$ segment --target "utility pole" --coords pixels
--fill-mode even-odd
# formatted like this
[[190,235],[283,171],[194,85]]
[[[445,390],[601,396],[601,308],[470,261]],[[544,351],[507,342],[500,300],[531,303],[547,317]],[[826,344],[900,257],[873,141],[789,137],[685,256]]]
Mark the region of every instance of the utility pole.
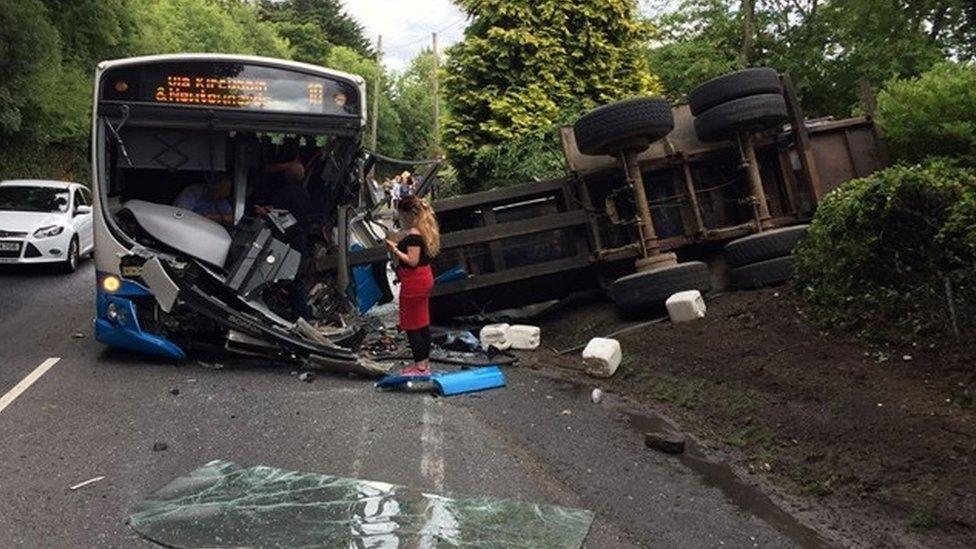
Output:
[[433,110],[434,122],[433,127],[435,152],[440,155],[440,127],[439,114],[440,110],[439,105],[439,58],[437,38],[437,34],[435,31],[432,35],[433,69],[432,79],[433,97]]
[[377,146],[378,119],[379,117],[379,99],[381,92],[382,58],[382,35],[378,35],[376,54],[376,73],[374,83],[371,119],[371,149],[376,152]]
[[741,5],[741,9],[743,20],[742,35],[742,45],[740,57],[740,62],[741,68],[749,68],[755,32],[755,0],[742,0]]

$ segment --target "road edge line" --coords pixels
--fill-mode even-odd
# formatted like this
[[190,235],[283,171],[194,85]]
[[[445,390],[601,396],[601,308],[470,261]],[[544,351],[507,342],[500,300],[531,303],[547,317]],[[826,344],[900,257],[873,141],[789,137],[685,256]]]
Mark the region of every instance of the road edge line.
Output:
[[0,414],[34,383],[52,367],[60,361],[62,357],[49,357],[0,398]]

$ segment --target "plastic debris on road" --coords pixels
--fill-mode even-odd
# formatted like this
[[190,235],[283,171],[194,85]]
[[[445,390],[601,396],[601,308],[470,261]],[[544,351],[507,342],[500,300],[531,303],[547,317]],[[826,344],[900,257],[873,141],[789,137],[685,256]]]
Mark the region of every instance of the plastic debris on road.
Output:
[[429,375],[411,376],[388,376],[383,378],[375,384],[375,388],[390,390],[405,389],[409,390],[415,388],[410,384],[418,384],[429,381],[433,385],[432,389],[445,396],[449,396],[503,387],[507,384],[504,374],[498,366],[490,366],[452,372],[434,372]]
[[538,326],[524,325],[512,325],[507,329],[505,339],[512,348],[518,350],[534,350],[538,348],[541,342],[541,330]]
[[595,377],[606,378],[613,376],[622,360],[622,354],[621,347],[618,341],[614,339],[600,338],[593,338],[587,345],[583,351],[582,358],[588,374]]
[[707,308],[701,293],[697,289],[675,293],[666,300],[666,307],[672,322],[676,323],[694,321],[705,317]]
[[591,526],[595,514],[586,510],[477,496],[439,495],[391,484],[260,466],[244,468],[230,462],[217,460],[174,480],[138,504],[129,517],[129,525],[143,537],[167,547],[196,548],[265,547],[539,547],[580,548]]

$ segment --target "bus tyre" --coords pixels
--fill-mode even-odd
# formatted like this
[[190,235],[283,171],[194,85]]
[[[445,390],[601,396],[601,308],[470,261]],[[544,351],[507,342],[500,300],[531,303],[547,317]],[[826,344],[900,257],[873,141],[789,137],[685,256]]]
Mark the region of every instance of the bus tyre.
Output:
[[739,98],[762,94],[782,94],[782,88],[778,72],[769,68],[752,68],[735,72],[712,79],[697,87],[688,94],[688,102],[692,115],[696,116],[716,106]]
[[698,138],[703,142],[714,142],[726,140],[741,132],[757,132],[767,130],[784,122],[788,116],[785,98],[780,94],[760,94],[736,99],[711,108],[695,118],[694,125]]
[[705,263],[697,261],[683,263],[632,274],[616,279],[611,288],[611,296],[621,312],[627,315],[636,315],[661,306],[669,297],[678,292],[689,290],[698,290],[704,293],[711,289],[711,281],[709,269]]
[[65,260],[60,266],[62,273],[69,274],[75,272],[80,262],[80,252],[78,239],[75,235],[70,241]]
[[790,279],[793,274],[793,264],[791,256],[784,256],[754,263],[732,269],[729,274],[732,286],[737,289],[755,289],[780,284]]
[[809,226],[804,224],[776,229],[750,235],[730,242],[726,244],[723,251],[726,262],[733,267],[738,267],[771,259],[789,255],[798,242],[806,233]]
[[635,98],[609,104],[591,111],[579,119],[574,126],[574,133],[578,148],[583,153],[589,155],[612,155],[627,151],[639,152],[648,148],[650,144],[667,136],[675,128],[670,104],[666,100],[658,98]]

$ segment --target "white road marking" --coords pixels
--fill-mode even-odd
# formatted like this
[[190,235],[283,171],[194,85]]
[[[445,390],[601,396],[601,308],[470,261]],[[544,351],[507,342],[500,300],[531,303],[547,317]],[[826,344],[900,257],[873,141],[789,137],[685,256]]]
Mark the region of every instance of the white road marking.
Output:
[[445,473],[442,452],[443,445],[442,420],[439,409],[440,407],[439,400],[428,397],[424,399],[424,407],[422,419],[421,448],[422,453],[421,460],[421,473],[432,482],[436,490],[443,490],[443,486]]
[[52,367],[62,359],[59,357],[53,357],[47,359],[43,362],[9,391],[0,398],[0,413],[25,391]]
[[73,491],[102,480],[106,477],[104,476],[100,476],[87,480],[70,487],[69,489]]

